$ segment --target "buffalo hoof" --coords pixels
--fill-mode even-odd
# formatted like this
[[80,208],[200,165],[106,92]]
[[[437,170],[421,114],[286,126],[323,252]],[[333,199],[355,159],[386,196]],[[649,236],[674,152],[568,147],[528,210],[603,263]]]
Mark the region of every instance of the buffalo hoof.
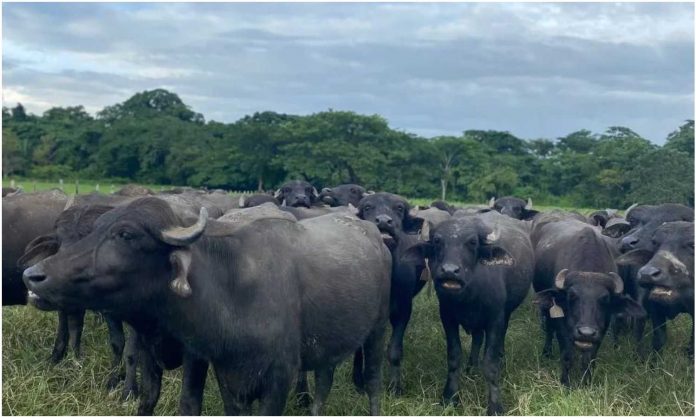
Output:
[[444,393],[442,397],[442,399],[440,403],[443,407],[453,406],[454,407],[458,407],[460,406],[460,402],[459,398],[456,393],[452,394]]
[[51,354],[49,358],[50,363],[54,365],[58,364],[62,361],[66,354],[66,350],[64,349],[54,349]]
[[113,371],[110,375],[107,381],[106,386],[109,391],[116,389],[116,388],[124,378],[124,376],[117,371]]
[[542,351],[542,356],[545,358],[549,359],[552,357],[553,351],[551,346],[544,346],[543,350]]
[[124,387],[124,388],[121,394],[121,399],[124,401],[137,398],[138,396],[138,388],[136,384],[135,384],[130,387]]
[[312,404],[312,399],[309,393],[305,392],[301,392],[303,393],[297,393],[296,398],[296,404],[299,408],[308,409]]
[[388,389],[391,394],[398,397],[403,396],[404,392],[405,392],[403,386],[401,382],[397,382],[393,381],[389,383]]
[[489,404],[487,410],[487,415],[491,416],[498,415],[504,415],[504,410],[502,404],[498,403],[494,404]]

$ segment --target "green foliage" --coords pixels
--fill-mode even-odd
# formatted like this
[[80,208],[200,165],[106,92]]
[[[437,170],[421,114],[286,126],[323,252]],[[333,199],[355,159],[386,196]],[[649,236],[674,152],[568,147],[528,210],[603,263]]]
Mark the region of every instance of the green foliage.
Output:
[[129,180],[141,183],[173,184],[245,190],[273,190],[287,179],[302,178],[322,187],[346,183],[359,183],[372,190],[386,190],[407,196],[484,203],[492,196],[515,195],[533,198],[535,202],[590,207],[625,207],[635,202],[666,201],[693,202],[694,121],[689,120],[669,135],[664,147],[657,147],[627,127],[614,126],[601,133],[580,130],[554,140],[545,138],[526,140],[507,132],[491,130],[466,130],[460,135],[425,138],[392,129],[382,116],[331,110],[305,116],[290,115],[267,111],[246,116],[233,123],[206,122],[202,115],[193,111],[174,93],[161,89],[138,93],[124,102],[105,107],[93,117],[81,106],[48,109],[41,117],[28,114],[21,104],[3,110],[3,176],[32,177],[50,180],[54,176]]

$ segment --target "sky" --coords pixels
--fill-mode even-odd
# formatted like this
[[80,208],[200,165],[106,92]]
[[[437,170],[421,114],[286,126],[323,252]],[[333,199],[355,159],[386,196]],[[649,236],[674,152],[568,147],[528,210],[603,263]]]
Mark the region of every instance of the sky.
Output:
[[330,4],[108,3],[4,3],[2,36],[3,106],[13,106],[20,101],[30,113],[41,114],[50,107],[83,105],[91,114],[144,90],[164,88],[177,93],[187,105],[210,121],[233,122],[253,112],[267,110],[302,115],[333,109],[383,115],[393,128],[424,136],[457,135],[468,129],[506,130],[522,138],[556,138],[581,129],[602,132],[610,126],[627,126],[654,143],[663,144],[666,136],[694,114],[694,5],[689,3],[377,3]]

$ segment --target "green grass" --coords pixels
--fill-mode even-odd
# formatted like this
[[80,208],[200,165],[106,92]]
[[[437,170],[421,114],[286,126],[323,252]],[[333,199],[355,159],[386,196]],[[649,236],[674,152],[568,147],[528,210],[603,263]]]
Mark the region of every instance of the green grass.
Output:
[[[669,323],[669,340],[661,356],[654,356],[651,362],[638,361],[634,356],[634,347],[627,337],[622,337],[618,348],[614,348],[609,335],[600,351],[592,386],[566,390],[559,383],[559,366],[557,346],[552,360],[540,357],[542,335],[535,310],[529,299],[513,314],[507,336],[502,382],[503,399],[507,412],[514,415],[694,415],[694,365],[682,351],[690,335],[690,319],[684,315]],[[117,392],[107,393],[105,385],[109,362],[106,327],[94,314],[88,314],[83,341],[83,358],[77,362],[70,353],[61,364],[51,367],[48,362],[57,320],[56,314],[42,312],[30,307],[3,307],[3,364],[2,413],[7,415],[128,415],[136,412],[136,401],[120,401]],[[437,298],[425,289],[415,300],[414,314],[406,334],[404,372],[406,395],[398,398],[384,393],[381,412],[385,415],[480,415],[485,413],[487,394],[485,382],[480,371],[461,375],[461,407],[443,407],[438,404],[446,373],[446,346],[438,315]],[[368,411],[367,398],[355,393],[350,376],[351,361],[339,366],[326,411],[327,415],[365,415]],[[177,414],[181,370],[165,372],[160,401],[155,414]],[[220,415],[224,411],[212,371],[208,377],[203,409],[204,415]],[[287,414],[302,415],[307,413],[288,401]],[[470,338],[462,332],[463,349],[468,350]],[[578,382],[577,366],[572,377]]]

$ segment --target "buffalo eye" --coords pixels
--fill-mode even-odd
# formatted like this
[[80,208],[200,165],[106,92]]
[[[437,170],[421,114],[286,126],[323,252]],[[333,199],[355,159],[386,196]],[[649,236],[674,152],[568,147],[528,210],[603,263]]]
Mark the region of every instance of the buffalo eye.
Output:
[[290,193],[291,191],[291,189],[287,187],[286,187],[282,189],[282,192],[285,193]]
[[472,238],[468,240],[467,245],[469,245],[471,247],[476,247],[478,244],[478,239],[476,238]]
[[350,191],[352,194],[356,194],[357,192],[358,191],[354,188],[351,188]]
[[399,213],[403,213],[404,209],[404,206],[402,205],[397,205],[396,209]]
[[131,240],[135,238],[135,236],[134,234],[124,230],[125,231],[120,231],[117,233],[117,237],[126,241]]
[[433,239],[433,244],[437,245],[441,244],[441,240],[442,241],[440,237],[439,236],[435,236]]
[[372,206],[368,205],[364,205],[362,209],[364,213],[365,212],[370,211],[372,208]]

